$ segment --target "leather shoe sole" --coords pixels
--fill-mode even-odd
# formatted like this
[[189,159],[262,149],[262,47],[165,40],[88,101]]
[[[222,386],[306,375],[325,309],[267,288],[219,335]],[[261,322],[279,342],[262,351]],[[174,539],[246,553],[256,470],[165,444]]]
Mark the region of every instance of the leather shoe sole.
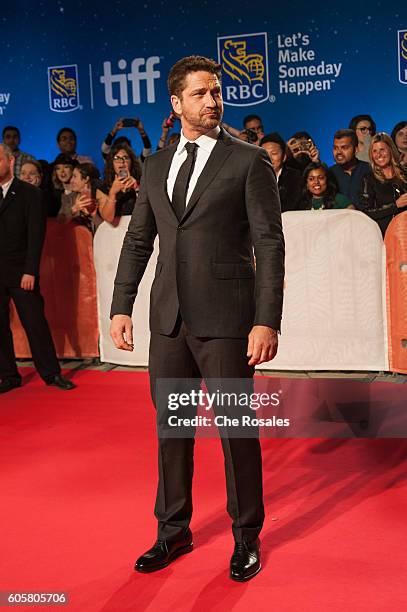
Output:
[[162,562],[155,565],[145,567],[141,566],[141,567],[136,564],[134,568],[137,571],[143,573],[151,573],[157,571],[166,567],[173,561],[180,556],[187,554],[193,551],[193,543],[191,543],[186,546],[181,547],[177,549],[170,555],[169,555],[168,559]]

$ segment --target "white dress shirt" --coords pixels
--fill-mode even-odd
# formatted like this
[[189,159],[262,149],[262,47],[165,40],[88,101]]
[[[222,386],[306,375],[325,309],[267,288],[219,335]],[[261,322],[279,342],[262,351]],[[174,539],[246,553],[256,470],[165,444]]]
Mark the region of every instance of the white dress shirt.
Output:
[[1,185],[3,193],[3,199],[5,198],[10,187],[12,182],[13,182],[14,178],[13,176],[10,181],[7,182],[2,185]]
[[[216,143],[221,129],[217,127],[193,141],[198,145],[194,169],[188,187],[186,202],[187,205],[195,187],[199,177],[203,170]],[[181,166],[187,157],[187,152],[185,148],[185,144],[190,141],[181,133],[180,140],[172,160],[167,180],[167,192],[170,200],[172,201],[172,196],[176,178]]]

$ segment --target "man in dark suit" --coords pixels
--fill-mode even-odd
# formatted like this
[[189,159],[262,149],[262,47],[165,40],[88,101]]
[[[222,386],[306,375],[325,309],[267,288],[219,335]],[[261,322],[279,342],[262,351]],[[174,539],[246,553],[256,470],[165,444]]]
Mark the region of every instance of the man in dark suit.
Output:
[[34,363],[40,375],[46,383],[64,390],[72,389],[76,386],[70,381],[62,377],[54,346],[47,322],[44,315],[44,305],[38,283],[40,259],[46,229],[46,215],[41,192],[38,188],[13,177],[14,159],[12,152],[6,145],[0,143],[0,394],[21,386],[21,377],[16,366],[9,316],[9,301],[13,300],[29,341]]
[[[208,58],[193,56],[178,61],[171,69],[168,82],[173,109],[181,119],[182,132],[179,144],[171,146],[146,159],[139,197],[123,245],[116,278],[112,307],[111,335],[118,349],[132,350],[132,307],[158,232],[160,247],[155,278],[151,293],[150,318],[151,336],[149,366],[152,396],[157,408],[156,384],[159,379],[252,379],[255,365],[272,359],[276,353],[282,308],[284,265],[284,242],[278,193],[274,172],[264,150],[231,137],[219,127],[223,110],[220,81],[220,66]],[[154,571],[166,566],[176,557],[192,550],[192,535],[189,527],[192,511],[191,496],[194,440],[191,436],[180,438],[159,437],[159,480],[155,511],[158,522],[158,539],[154,546],[137,560],[135,569],[142,572]],[[235,544],[231,565],[231,578],[238,581],[249,580],[260,570],[260,545],[258,537],[264,520],[260,442],[257,436],[244,438],[222,437],[226,476],[228,504]],[[253,246],[256,258],[256,272],[254,268]]]
[[282,138],[278,133],[274,132],[263,137],[260,144],[267,152],[276,175],[282,213],[288,211],[298,210],[302,192],[302,185],[303,181],[301,172],[291,167],[286,164],[286,144]]

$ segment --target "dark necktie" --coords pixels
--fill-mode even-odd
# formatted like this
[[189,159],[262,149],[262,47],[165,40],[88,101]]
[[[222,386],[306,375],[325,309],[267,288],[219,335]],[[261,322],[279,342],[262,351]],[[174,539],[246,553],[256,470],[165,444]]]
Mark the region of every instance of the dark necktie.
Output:
[[186,200],[190,179],[192,175],[196,159],[196,154],[199,144],[188,142],[184,145],[187,152],[187,158],[180,167],[174,186],[172,197],[172,205],[178,219],[180,221],[184,214],[186,206]]
[[1,185],[0,186],[0,204],[2,203],[3,199],[3,189]]

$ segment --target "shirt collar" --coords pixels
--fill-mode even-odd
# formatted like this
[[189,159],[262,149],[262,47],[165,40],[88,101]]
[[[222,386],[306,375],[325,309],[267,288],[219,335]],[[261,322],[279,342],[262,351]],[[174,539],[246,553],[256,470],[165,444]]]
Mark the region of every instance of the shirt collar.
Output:
[[[220,133],[220,127],[218,126],[197,138],[194,142],[200,146],[203,149],[211,153],[213,147],[217,140]],[[181,132],[180,140],[177,149],[177,154],[179,155],[184,152],[185,148],[185,144],[190,141],[185,137],[182,131]]]
[[8,182],[1,185],[3,193],[3,194],[4,199],[14,179],[14,177],[12,177]]

